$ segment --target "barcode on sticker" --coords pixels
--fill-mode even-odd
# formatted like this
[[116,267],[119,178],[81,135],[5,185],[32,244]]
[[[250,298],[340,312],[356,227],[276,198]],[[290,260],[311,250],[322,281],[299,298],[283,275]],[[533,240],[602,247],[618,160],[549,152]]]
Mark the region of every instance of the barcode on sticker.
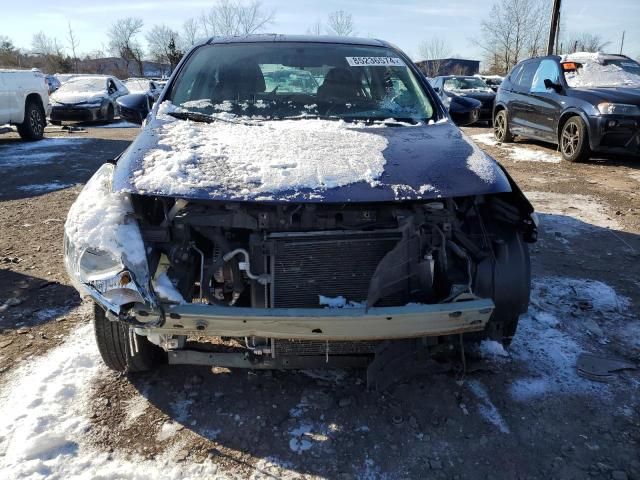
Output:
[[353,67],[378,66],[405,66],[405,63],[400,58],[394,57],[346,57],[348,64]]

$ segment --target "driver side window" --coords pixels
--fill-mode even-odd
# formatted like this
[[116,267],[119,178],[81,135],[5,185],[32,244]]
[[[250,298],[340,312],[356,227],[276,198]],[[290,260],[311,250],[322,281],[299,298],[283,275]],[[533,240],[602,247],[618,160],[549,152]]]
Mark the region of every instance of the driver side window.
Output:
[[554,84],[558,84],[560,80],[559,81],[560,72],[556,62],[550,59],[542,60],[534,76],[530,91],[534,93],[554,92],[552,89],[547,89],[544,84],[545,79],[551,80]]

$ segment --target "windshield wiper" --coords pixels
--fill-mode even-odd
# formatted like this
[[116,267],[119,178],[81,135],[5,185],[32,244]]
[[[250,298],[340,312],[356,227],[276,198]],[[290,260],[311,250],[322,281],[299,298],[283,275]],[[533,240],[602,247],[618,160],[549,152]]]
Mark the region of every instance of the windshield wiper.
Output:
[[329,116],[317,114],[300,114],[298,115],[272,116],[271,120],[302,120],[311,119],[332,120],[340,120],[340,117],[336,116]]
[[198,112],[188,111],[176,111],[172,112],[167,112],[167,114],[175,118],[182,120],[189,120],[197,122],[206,123],[222,122],[227,123],[233,124],[255,126],[260,125],[256,123],[245,122],[222,118]]

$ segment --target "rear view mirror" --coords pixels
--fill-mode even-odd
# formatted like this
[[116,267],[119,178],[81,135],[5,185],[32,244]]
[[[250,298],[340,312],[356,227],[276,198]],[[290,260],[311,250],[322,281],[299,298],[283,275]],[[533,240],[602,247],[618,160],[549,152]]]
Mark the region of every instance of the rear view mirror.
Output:
[[475,99],[468,97],[459,97],[455,96],[450,98],[449,110],[449,114],[456,125],[463,126],[472,124],[478,121],[481,107],[481,102]]
[[549,79],[545,79],[544,81],[544,85],[546,89],[552,89],[557,93],[561,93],[562,91],[562,86],[556,83],[555,83]]
[[121,117],[132,123],[141,124],[147,116],[151,109],[151,103],[149,97],[145,94],[130,94],[119,97],[116,101],[118,105]]

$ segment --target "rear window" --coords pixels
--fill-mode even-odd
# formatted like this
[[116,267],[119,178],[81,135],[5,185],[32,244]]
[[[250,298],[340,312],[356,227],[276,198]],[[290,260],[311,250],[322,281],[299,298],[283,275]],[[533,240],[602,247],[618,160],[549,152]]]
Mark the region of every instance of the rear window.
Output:
[[209,45],[199,48],[180,72],[167,99],[179,107],[208,114],[223,112],[238,115],[277,119],[311,115],[349,120],[382,120],[391,118],[415,121],[428,121],[434,116],[434,106],[413,71],[397,53],[389,48],[338,44],[284,43],[243,43],[220,45]]

